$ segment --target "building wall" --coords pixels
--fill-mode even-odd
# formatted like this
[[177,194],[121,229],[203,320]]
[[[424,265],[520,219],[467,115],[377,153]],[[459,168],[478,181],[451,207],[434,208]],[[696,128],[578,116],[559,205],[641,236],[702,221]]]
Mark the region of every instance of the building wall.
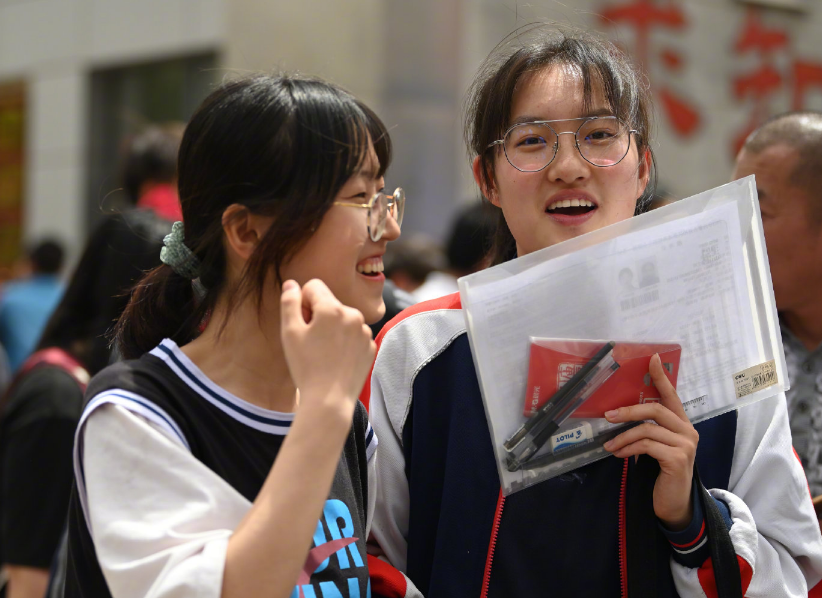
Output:
[[[507,0],[316,0],[309,2],[265,0],[0,0],[0,82],[20,80],[27,82],[28,114],[25,236],[58,233],[76,250],[85,233],[84,210],[87,170],[89,74],[92,70],[211,50],[222,54],[221,66],[227,76],[259,70],[295,70],[324,76],[350,89],[377,110],[391,130],[396,150],[387,185],[405,187],[409,200],[406,229],[443,237],[457,205],[478,197],[462,140],[462,100],[480,62],[506,34],[532,20],[547,19],[598,30],[614,39],[645,64],[655,90],[659,124],[653,142],[658,159],[660,185],[681,198],[727,181],[731,171],[734,142],[752,125],[769,114],[796,106],[822,108],[822,47],[816,42],[822,30],[822,7],[808,0],[808,12],[763,9],[757,18],[743,0],[538,0],[527,3]],[[750,82],[769,65],[777,80],[772,88],[758,87]],[[670,103],[678,105],[680,117],[671,118]],[[642,18],[651,19],[647,30],[636,25]],[[607,11],[610,21],[597,16]]]
[[[789,0],[808,9],[804,12],[761,8],[755,17],[750,4],[740,0],[538,0],[526,3],[510,0],[373,0],[294,3],[281,0],[233,0],[229,3],[227,68],[292,68],[325,76],[351,89],[375,108],[390,127],[397,154],[387,180],[388,186],[403,185],[408,193],[405,231],[422,231],[442,239],[459,204],[478,198],[462,138],[462,101],[481,61],[506,35],[529,22],[547,20],[598,31],[616,41],[646,69],[653,89],[658,119],[652,142],[657,157],[660,188],[677,197],[686,197],[728,181],[732,168],[735,144],[753,126],[768,115],[797,106],[822,109],[822,48],[816,41],[822,31],[822,9],[817,2]],[[770,63],[780,80],[774,89],[745,87],[746,76],[753,78]],[[811,81],[800,99],[794,100],[795,68],[800,61],[809,64]],[[740,41],[756,29],[785,40],[772,46],[755,39],[745,47]]]
[[89,96],[89,74],[92,69],[211,49],[221,46],[224,35],[223,0],[20,0],[0,0],[0,81],[20,79],[27,83],[27,170],[25,188],[24,235],[29,239],[48,234],[63,239],[74,255],[80,247],[85,234],[87,120]]

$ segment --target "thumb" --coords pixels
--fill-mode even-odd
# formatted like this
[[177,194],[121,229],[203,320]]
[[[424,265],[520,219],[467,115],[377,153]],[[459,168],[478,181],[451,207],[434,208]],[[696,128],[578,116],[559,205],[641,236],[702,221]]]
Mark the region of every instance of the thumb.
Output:
[[302,292],[298,283],[293,280],[287,280],[282,284],[281,305],[281,325],[283,330],[292,329],[305,324],[302,311]]

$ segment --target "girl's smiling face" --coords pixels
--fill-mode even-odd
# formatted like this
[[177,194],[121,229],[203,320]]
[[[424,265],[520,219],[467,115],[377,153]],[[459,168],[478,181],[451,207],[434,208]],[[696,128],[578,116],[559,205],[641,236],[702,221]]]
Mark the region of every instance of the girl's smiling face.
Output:
[[[522,172],[511,166],[499,145],[487,151],[495,151],[492,189],[483,189],[486,198],[502,209],[508,226],[516,241],[518,255],[524,255],[631,217],[648,182],[651,164],[650,151],[639,157],[633,137],[628,153],[620,163],[607,167],[598,167],[586,161],[574,145],[574,136],[560,133],[577,131],[581,121],[570,120],[590,116],[612,115],[600,84],[593,83],[590,107],[585,107],[582,76],[574,67],[557,64],[523,77],[514,94],[509,123],[537,120],[569,120],[550,124],[559,135],[557,154],[547,167],[537,172]],[[477,157],[474,162],[474,177],[482,188],[480,173],[481,163]],[[556,209],[567,201],[578,209]]]
[[[391,216],[387,217],[385,232],[378,242],[371,241],[367,224],[367,210],[361,207],[333,206],[326,213],[320,225],[305,245],[282,269],[283,280],[294,279],[301,285],[314,278],[321,279],[341,303],[359,310],[367,323],[378,322],[385,312],[382,294],[385,278],[382,272],[382,259],[388,242],[400,237],[400,229],[397,223]],[[334,200],[350,203],[367,203],[370,198],[384,187],[384,178],[378,175],[380,163],[372,146],[370,148],[359,172],[355,173],[341,188]]]

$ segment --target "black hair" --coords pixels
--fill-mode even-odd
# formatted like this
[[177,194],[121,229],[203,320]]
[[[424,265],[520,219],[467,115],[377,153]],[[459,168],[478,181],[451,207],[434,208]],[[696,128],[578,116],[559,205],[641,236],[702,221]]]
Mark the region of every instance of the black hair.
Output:
[[[178,186],[184,221],[184,243],[199,258],[199,280],[207,291],[204,297],[195,301],[191,281],[173,272],[169,266],[163,265],[151,271],[135,288],[128,306],[117,324],[116,339],[123,358],[137,357],[168,337],[181,345],[193,339],[201,322],[216,304],[217,299],[225,292],[230,307],[249,293],[255,293],[259,308],[265,282],[271,274],[281,284],[280,267],[302,247],[320,224],[340,189],[360,168],[367,155],[370,138],[379,161],[378,177],[383,175],[391,159],[391,143],[386,128],[374,112],[342,88],[315,78],[258,75],[225,83],[209,95],[194,114],[184,133],[178,160]],[[255,249],[236,288],[226,288],[226,263],[223,242],[223,212],[235,203],[254,213],[273,217],[274,223]]]
[[790,178],[791,183],[796,186],[805,189],[813,200],[809,206],[811,214],[817,224],[822,222],[822,194],[819,187],[819,178],[822,171],[822,112],[807,110],[779,114],[770,118],[748,136],[743,145],[745,151],[756,154],[774,145],[786,145],[796,150],[798,159]]
[[92,232],[60,301],[48,321],[38,343],[37,350],[59,347],[71,354],[93,375],[107,365],[111,359],[111,345],[108,335],[126,306],[131,288],[146,272],[160,263],[159,256],[163,236],[170,231],[170,224],[147,210],[132,209],[104,218]]
[[389,279],[393,279],[396,275],[404,274],[416,284],[421,285],[432,272],[446,269],[446,260],[440,245],[426,235],[411,235],[390,243],[383,258],[385,276]]
[[137,203],[142,187],[146,182],[165,183],[171,183],[175,180],[176,174],[177,156],[183,132],[183,125],[175,123],[169,123],[165,125],[151,125],[143,131],[127,141],[122,168],[122,182],[126,195],[132,205]]
[[63,262],[64,252],[61,244],[53,240],[46,240],[37,244],[29,253],[29,257],[33,272],[37,274],[55,274],[59,273]]
[[490,251],[496,226],[496,212],[487,202],[482,202],[471,205],[460,212],[455,221],[447,242],[446,251],[449,267],[458,275],[466,275],[481,269]]
[[[583,31],[563,30],[539,24],[531,24],[518,29],[501,42],[483,62],[466,99],[465,138],[470,155],[480,157],[482,183],[489,188],[493,188],[494,152],[488,149],[489,144],[502,137],[510,122],[514,94],[524,77],[553,65],[564,65],[574,68],[582,77],[584,102],[588,108],[596,89],[602,89],[609,109],[638,133],[633,135],[640,158],[646,151],[651,152],[651,172],[649,182],[637,203],[635,214],[644,212],[653,194],[656,176],[650,142],[653,110],[647,81],[615,45],[600,37]],[[516,257],[516,244],[500,209],[492,252],[492,262],[497,264]]]

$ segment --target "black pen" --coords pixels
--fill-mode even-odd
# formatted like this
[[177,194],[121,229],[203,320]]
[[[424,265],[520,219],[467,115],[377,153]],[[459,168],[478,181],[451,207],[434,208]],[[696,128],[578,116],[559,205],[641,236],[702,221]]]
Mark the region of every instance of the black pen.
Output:
[[[577,408],[589,398],[620,366],[613,358],[612,353],[615,343],[611,341],[603,346],[578,374],[584,375],[572,378],[534,417],[540,419],[530,426],[516,443],[514,450],[509,450],[508,470],[515,471],[538,452],[542,447]],[[529,442],[523,442],[527,437]]]
[[587,376],[613,349],[615,345],[615,341],[609,341],[564,385],[530,418],[507,440],[503,444],[504,448],[511,453],[533,428],[539,424],[550,421],[545,419],[549,412],[572,391],[576,391],[579,384],[584,383]]

